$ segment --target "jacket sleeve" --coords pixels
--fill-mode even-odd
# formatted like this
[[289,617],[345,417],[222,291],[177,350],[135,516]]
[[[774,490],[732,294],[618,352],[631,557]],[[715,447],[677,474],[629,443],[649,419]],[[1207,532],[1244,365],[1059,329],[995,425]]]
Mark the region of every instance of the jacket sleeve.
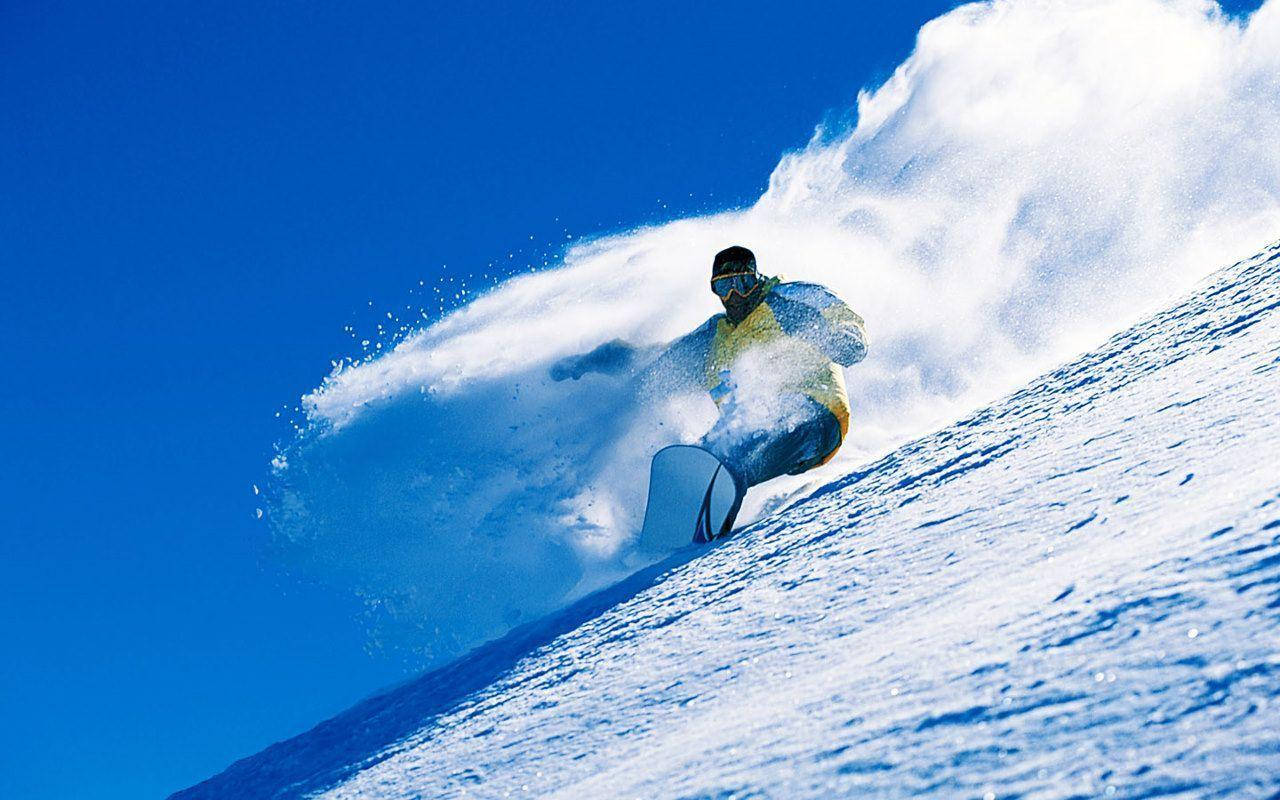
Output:
[[710,319],[700,327],[670,343],[663,351],[642,373],[642,381],[646,389],[661,394],[677,393],[701,388],[705,389],[705,364],[719,315]]
[[866,355],[867,343],[864,320],[832,293],[817,284],[796,282],[781,284],[773,291],[779,298],[774,306],[775,314],[785,332],[813,344],[842,366],[850,366],[862,360]]

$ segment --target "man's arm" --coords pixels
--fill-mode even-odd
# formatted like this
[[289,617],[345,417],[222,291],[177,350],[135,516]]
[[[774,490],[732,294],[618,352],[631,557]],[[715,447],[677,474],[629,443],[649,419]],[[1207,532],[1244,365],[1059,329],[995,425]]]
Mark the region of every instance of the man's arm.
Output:
[[707,356],[716,328],[717,321],[723,315],[716,315],[698,328],[670,343],[652,363],[644,369],[640,377],[643,387],[655,393],[670,394],[705,388],[704,374]]
[[590,372],[611,375],[640,373],[640,379],[647,385],[675,390],[700,385],[708,347],[715,328],[715,317],[706,324],[666,345],[636,347],[621,340],[612,340],[585,354],[566,357],[551,365],[550,374],[553,380],[578,379]]
[[864,320],[832,293],[817,284],[796,282],[779,285],[774,291],[779,298],[776,314],[783,328],[788,334],[804,339],[820,349],[841,366],[850,366],[862,360],[866,355],[867,343]]

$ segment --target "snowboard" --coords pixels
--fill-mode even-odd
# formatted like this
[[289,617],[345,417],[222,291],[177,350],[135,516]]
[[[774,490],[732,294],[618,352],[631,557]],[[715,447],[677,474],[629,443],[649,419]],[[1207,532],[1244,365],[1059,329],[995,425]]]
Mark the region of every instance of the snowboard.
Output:
[[661,450],[653,457],[644,522],[638,541],[639,548],[652,552],[670,552],[695,543],[707,542],[729,533],[742,499],[730,473],[716,457],[706,450],[695,446],[673,445]]

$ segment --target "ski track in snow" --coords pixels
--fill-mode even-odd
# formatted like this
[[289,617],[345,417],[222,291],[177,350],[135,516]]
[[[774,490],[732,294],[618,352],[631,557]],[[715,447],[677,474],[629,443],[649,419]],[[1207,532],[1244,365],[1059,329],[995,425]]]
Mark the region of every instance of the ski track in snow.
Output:
[[1097,797],[1268,798],[1280,791],[1280,405],[1280,245],[1213,275],[1190,297],[998,403],[859,469],[713,547],[683,553],[251,758],[175,797],[496,798]]

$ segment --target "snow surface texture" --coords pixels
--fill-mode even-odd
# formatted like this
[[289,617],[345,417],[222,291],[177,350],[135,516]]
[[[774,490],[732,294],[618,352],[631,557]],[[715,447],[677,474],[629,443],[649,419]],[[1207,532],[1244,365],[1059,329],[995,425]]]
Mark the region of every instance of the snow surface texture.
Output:
[[281,450],[265,511],[277,553],[291,571],[352,590],[368,602],[377,644],[404,651],[415,667],[439,665],[630,572],[626,549],[640,526],[649,457],[664,444],[693,441],[710,427],[716,413],[706,396],[644,398],[624,381],[597,376],[552,384],[546,370],[554,360],[616,338],[652,345],[689,331],[719,309],[707,286],[711,255],[729,243],[751,246],[767,273],[824,283],[869,321],[870,356],[846,375],[854,406],[853,430],[839,457],[817,473],[773,482],[750,493],[742,520],[756,518],[807,485],[818,485],[1019,387],[1184,293],[1213,266],[1251,254],[1280,230],[1280,0],[1270,0],[1247,20],[1228,19],[1200,0],[1015,0],[963,6],[923,27],[914,52],[882,87],[858,96],[856,124],[821,127],[807,146],[781,160],[764,195],[752,208],[639,230],[574,246],[558,269],[515,278],[412,336],[378,359],[338,370],[305,398],[306,432]]
[[675,557],[243,762],[177,797],[492,798],[1122,797],[1271,798],[1280,788],[1280,244],[1212,276],[1193,295],[1007,398],[839,479],[721,543]]

